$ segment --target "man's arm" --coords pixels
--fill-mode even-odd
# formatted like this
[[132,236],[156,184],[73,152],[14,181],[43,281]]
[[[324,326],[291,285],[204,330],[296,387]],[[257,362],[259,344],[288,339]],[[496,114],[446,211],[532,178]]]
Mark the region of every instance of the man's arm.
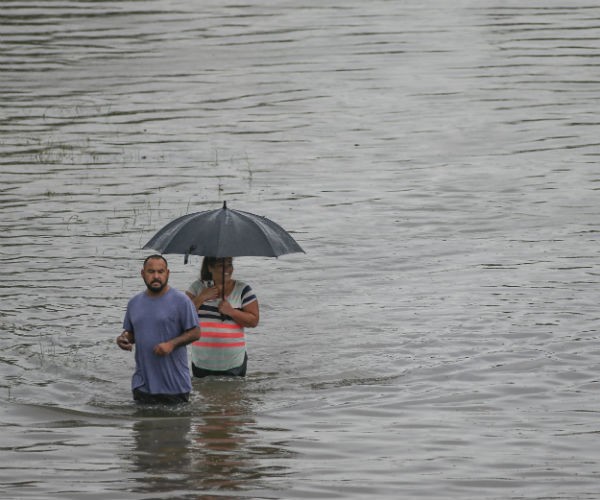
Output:
[[172,339],[166,342],[161,343],[155,346],[153,351],[155,355],[164,356],[169,355],[173,350],[179,347],[187,345],[199,339],[201,334],[200,327],[196,327],[186,331],[179,336]]

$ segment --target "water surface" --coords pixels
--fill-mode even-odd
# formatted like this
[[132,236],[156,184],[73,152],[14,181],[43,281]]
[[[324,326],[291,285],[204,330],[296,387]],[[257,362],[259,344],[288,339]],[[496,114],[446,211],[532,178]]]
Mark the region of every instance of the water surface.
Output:
[[[600,8],[589,2],[385,1],[223,3],[218,1],[4,1],[0,22],[0,259],[4,273],[0,311],[1,497],[17,499],[227,499],[374,498],[489,499],[596,498],[600,480],[598,436],[598,204]],[[229,207],[267,215],[291,232],[308,254],[236,260],[235,276],[253,285],[261,304],[261,325],[249,333],[250,371],[246,380],[195,380],[192,403],[180,408],[139,408],[131,400],[132,355],[115,348],[127,299],[140,290],[141,247],[163,224],[186,213],[217,208],[226,200]],[[197,276],[200,258],[184,266],[182,256],[169,256],[172,286],[184,290]]]

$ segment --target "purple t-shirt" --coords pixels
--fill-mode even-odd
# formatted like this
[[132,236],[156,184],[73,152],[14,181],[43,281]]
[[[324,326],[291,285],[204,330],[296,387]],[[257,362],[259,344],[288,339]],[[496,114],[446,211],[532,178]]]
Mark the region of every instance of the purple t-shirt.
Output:
[[154,346],[172,339],[193,328],[198,327],[198,317],[193,304],[185,294],[171,288],[161,297],[149,297],[145,291],[138,294],[129,301],[123,325],[124,329],[133,332],[135,339],[135,354],[136,368],[132,378],[132,390],[137,389],[150,394],[176,394],[189,393],[191,389],[191,381],[186,346],[181,346],[175,349],[167,356],[159,356],[153,353]]

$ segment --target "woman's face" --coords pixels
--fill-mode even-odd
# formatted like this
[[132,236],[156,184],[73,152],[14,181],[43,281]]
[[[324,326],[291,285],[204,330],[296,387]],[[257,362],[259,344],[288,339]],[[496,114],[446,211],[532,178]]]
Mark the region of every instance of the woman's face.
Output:
[[223,271],[223,265],[225,268],[225,280],[230,279],[233,272],[233,267],[232,258],[226,258],[222,259],[218,259],[214,265],[208,267],[212,275],[214,281],[222,281]]

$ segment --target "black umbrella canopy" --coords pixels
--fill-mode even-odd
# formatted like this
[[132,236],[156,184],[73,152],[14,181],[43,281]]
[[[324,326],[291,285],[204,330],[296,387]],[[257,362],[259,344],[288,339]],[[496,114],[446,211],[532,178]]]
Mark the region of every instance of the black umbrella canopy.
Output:
[[225,202],[220,209],[189,214],[174,220],[161,229],[144,245],[143,249],[152,249],[165,254],[183,254],[187,256],[191,254],[218,258],[244,256],[259,256],[276,257],[280,255],[304,251],[288,232],[271,220],[251,213],[229,209]]

